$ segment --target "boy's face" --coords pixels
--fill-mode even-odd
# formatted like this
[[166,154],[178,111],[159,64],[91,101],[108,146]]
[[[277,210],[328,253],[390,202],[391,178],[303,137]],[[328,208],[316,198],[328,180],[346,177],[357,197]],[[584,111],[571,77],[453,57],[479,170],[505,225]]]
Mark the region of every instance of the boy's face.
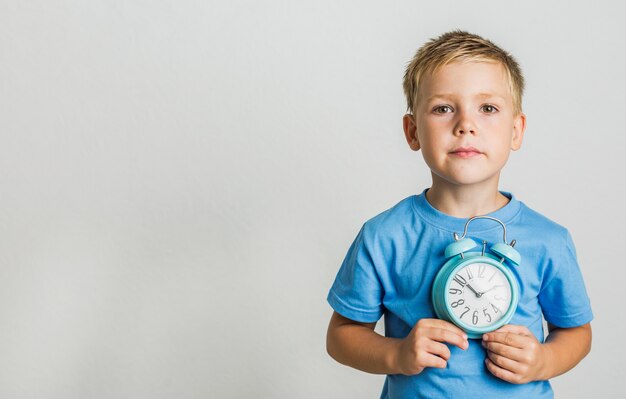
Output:
[[435,74],[424,76],[419,86],[418,101],[413,115],[406,114],[403,122],[406,138],[411,148],[416,151],[421,149],[425,161],[433,173],[452,184],[465,185],[479,183],[499,178],[499,173],[506,163],[511,150],[516,150],[521,147],[525,126],[525,114],[514,115],[513,101],[504,67],[500,63],[470,62],[466,63],[454,62],[439,69]]

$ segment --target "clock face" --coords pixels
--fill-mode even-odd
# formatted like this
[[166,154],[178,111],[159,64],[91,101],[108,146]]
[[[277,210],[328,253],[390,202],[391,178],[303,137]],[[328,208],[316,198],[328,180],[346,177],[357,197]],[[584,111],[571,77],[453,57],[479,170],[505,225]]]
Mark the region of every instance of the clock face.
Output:
[[452,311],[457,318],[469,326],[478,327],[487,327],[496,323],[504,316],[511,305],[512,299],[511,287],[507,278],[501,270],[490,264],[477,262],[468,265],[458,270],[450,276],[450,282],[444,299],[450,306]]

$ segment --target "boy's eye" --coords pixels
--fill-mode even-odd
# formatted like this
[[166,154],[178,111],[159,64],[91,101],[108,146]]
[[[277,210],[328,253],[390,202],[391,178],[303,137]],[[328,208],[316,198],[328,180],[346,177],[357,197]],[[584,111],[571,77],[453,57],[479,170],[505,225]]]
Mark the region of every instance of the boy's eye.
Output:
[[494,113],[498,111],[496,107],[492,105],[488,104],[482,107],[484,111],[484,112],[489,113]]
[[448,113],[452,111],[451,107],[450,107],[446,105],[436,107],[433,111],[436,113],[440,113],[441,114]]

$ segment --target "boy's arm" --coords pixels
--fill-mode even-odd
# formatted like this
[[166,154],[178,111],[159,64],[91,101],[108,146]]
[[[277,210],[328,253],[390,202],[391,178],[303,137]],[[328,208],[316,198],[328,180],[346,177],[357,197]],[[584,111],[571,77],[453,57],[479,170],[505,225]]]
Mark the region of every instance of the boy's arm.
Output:
[[545,343],[541,344],[525,326],[508,325],[483,336],[483,345],[488,351],[487,366],[491,373],[497,377],[506,381],[519,384],[537,380],[546,380],[562,374],[570,370],[588,354],[591,348],[591,327],[589,323],[582,326],[571,328],[559,328],[549,324],[549,333]]
[[402,374],[411,375],[420,373],[425,367],[445,368],[450,357],[450,350],[444,343],[451,343],[465,350],[468,346],[467,336],[457,327],[443,320],[425,319],[419,320],[406,338],[402,339],[384,337],[374,331],[375,323],[361,323],[346,318],[334,311],[329,325],[327,335],[327,352],[338,362],[366,372],[377,374]]

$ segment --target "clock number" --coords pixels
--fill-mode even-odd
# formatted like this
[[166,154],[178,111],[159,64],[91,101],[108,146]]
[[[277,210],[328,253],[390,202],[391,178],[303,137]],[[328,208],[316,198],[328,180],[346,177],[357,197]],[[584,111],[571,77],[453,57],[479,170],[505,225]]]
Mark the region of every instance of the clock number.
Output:
[[499,309],[496,307],[491,303],[490,304],[492,307],[494,311],[495,314],[500,313]]
[[460,316],[461,319],[466,313],[470,311],[470,308],[467,306],[465,306],[465,310]]
[[478,311],[476,311],[478,310],[474,311],[472,318],[472,322],[475,326],[478,322]]
[[488,279],[488,280],[490,283],[493,278],[494,277],[496,276],[497,272],[498,271],[494,271],[493,275]]
[[473,275],[469,266],[466,268],[468,279],[472,280],[473,279]]
[[487,308],[483,308],[483,312],[486,318],[488,323],[489,323],[493,320],[492,319],[490,315],[487,311]]
[[449,291],[450,294],[462,294],[463,291],[460,289],[454,288],[450,288]]
[[486,265],[484,264],[479,264],[478,273],[477,277],[482,278],[486,269]]
[[494,294],[494,299],[498,301],[503,301],[506,299],[504,298],[503,298],[496,294],[495,296]]
[[455,302],[452,302],[451,305],[454,309],[455,308],[459,306],[464,304],[464,300],[462,299],[459,300]]
[[462,275],[456,274],[454,278],[454,282],[455,281],[462,287],[463,287],[467,284],[466,279],[461,276]]

